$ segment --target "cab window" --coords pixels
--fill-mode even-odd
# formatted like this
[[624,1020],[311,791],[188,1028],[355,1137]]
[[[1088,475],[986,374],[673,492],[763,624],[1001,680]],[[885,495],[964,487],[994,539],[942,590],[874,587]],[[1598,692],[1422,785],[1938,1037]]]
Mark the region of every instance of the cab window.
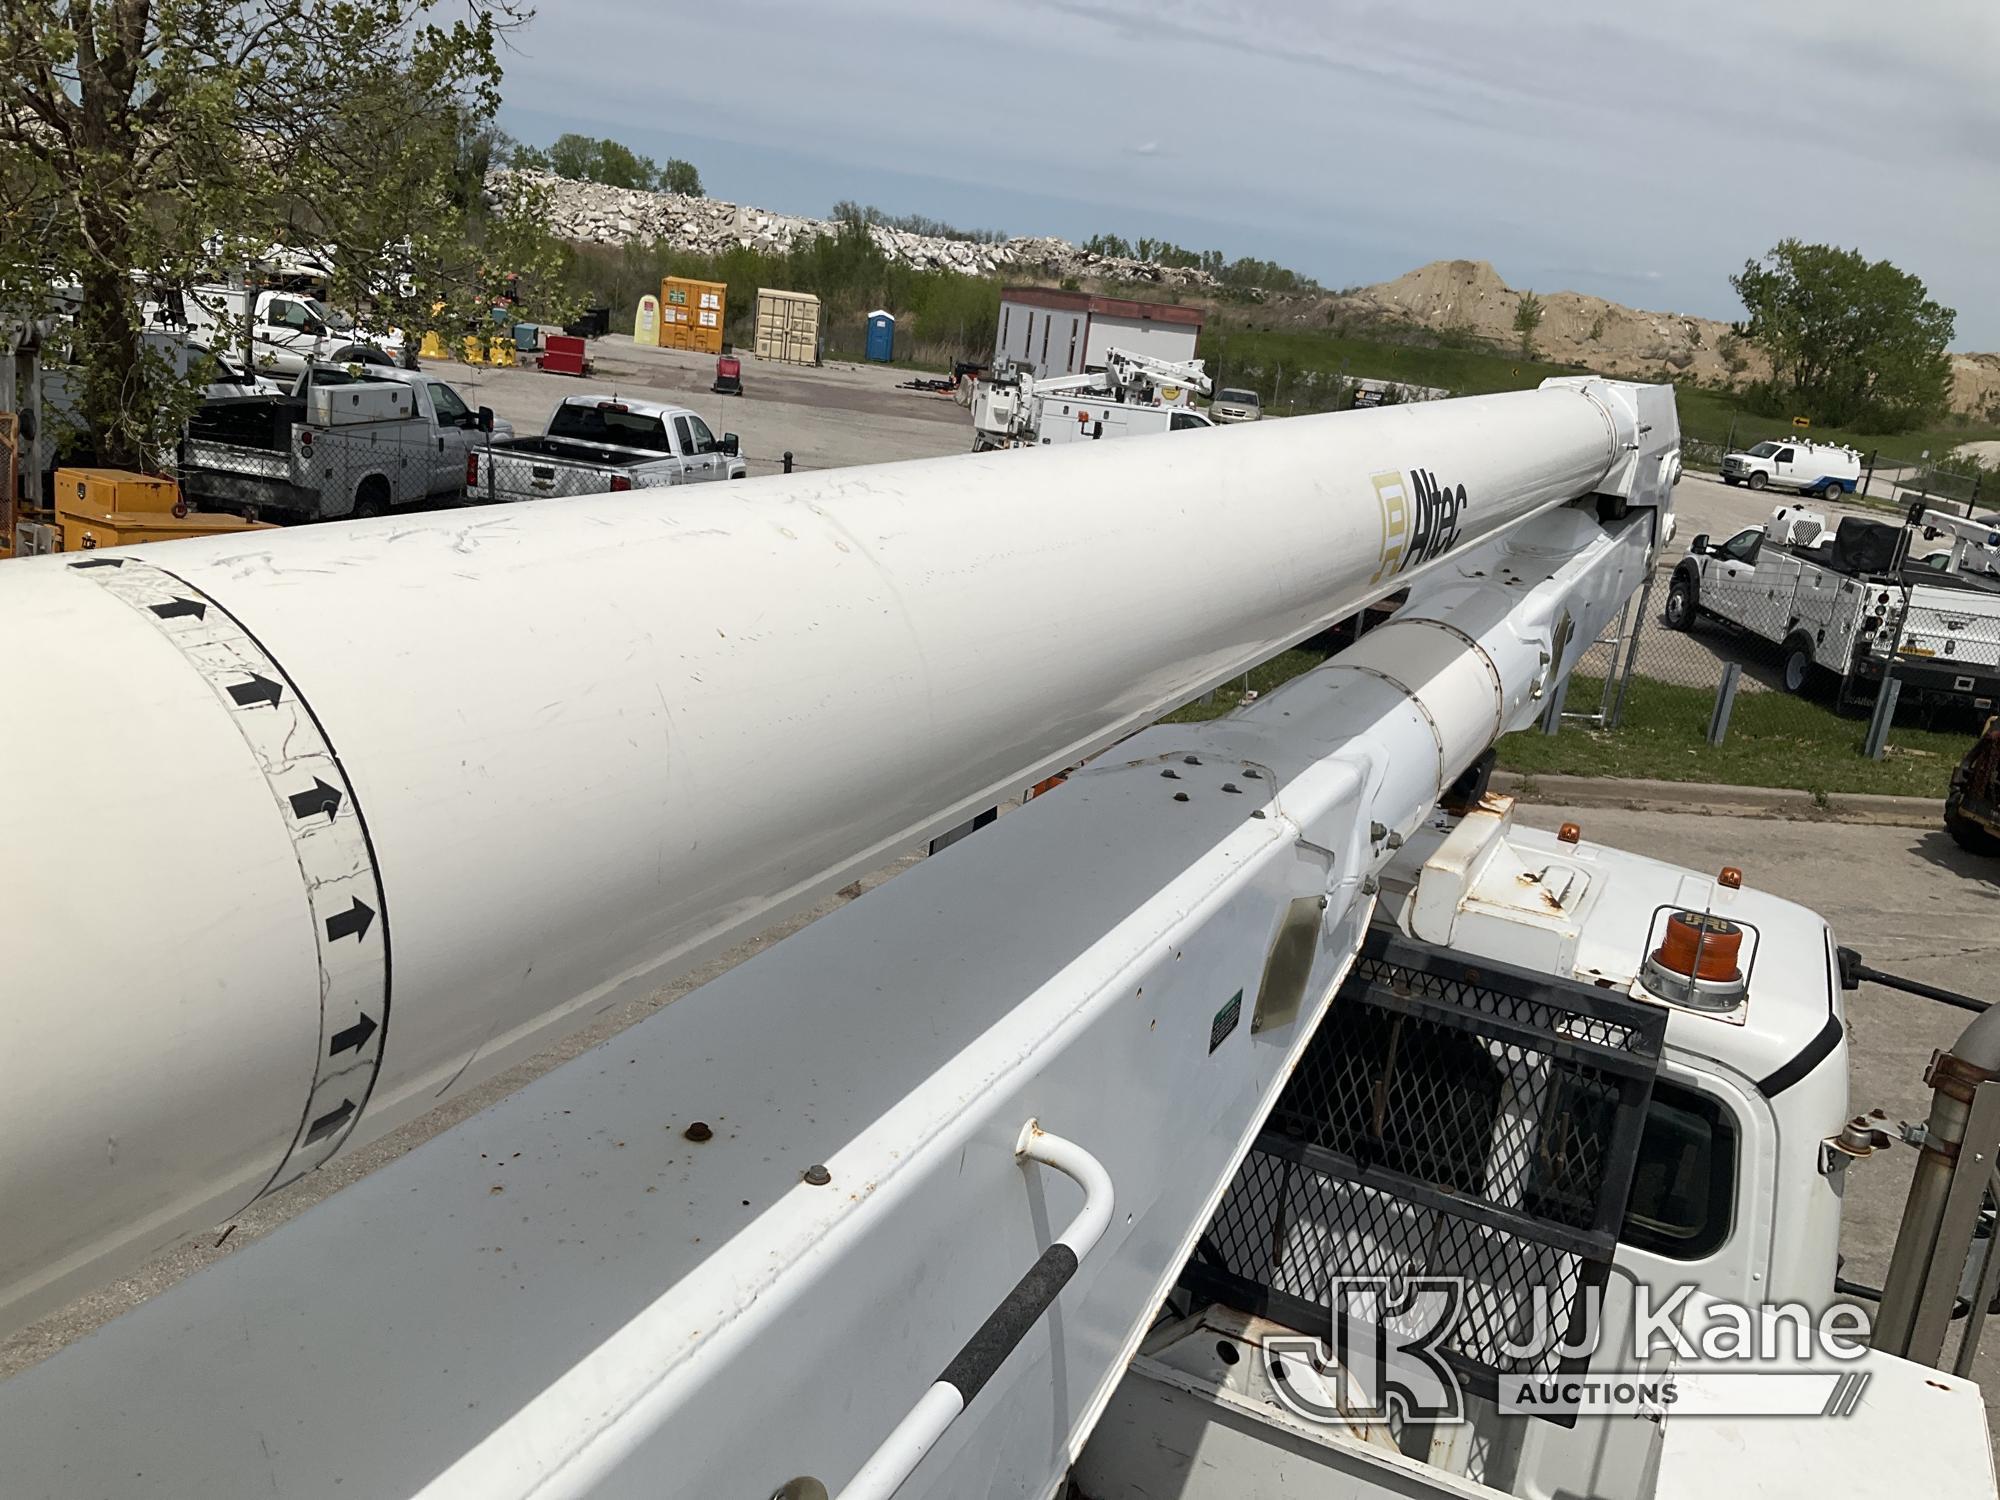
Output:
[[1718,1099],[1661,1079],[1655,1084],[1643,1131],[1621,1236],[1626,1245],[1671,1259],[1691,1261],[1708,1257],[1726,1241],[1732,1227],[1739,1140],[1732,1115]]
[[1730,560],[1746,563],[1754,562],[1765,534],[1761,529],[1753,528],[1738,533],[1717,549],[1719,555]]
[[1788,447],[1780,450],[1776,456],[1776,461],[1780,463],[1792,463],[1795,458],[1795,450]]
[[687,420],[688,429],[693,441],[692,453],[703,453],[711,451],[716,446],[712,431],[698,415],[691,415]]
[[436,411],[438,424],[442,426],[464,425],[471,414],[470,410],[452,388],[440,382],[429,382],[428,387]]

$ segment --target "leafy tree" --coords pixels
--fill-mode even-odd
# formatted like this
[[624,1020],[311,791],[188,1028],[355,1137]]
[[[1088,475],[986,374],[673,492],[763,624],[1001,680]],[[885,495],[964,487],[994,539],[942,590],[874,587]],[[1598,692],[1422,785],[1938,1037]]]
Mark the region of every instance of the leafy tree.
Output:
[[1921,280],[1886,261],[1869,262],[1858,252],[1786,239],[1760,260],[1750,260],[1731,281],[1749,316],[1741,331],[1765,350],[1773,373],[1760,392],[1768,406],[1831,425],[1858,426],[1884,431],[1904,430],[1941,415],[1948,403],[1951,374],[1946,349],[1955,331],[1955,312],[1930,298]]
[[678,158],[670,158],[659,173],[658,184],[662,191],[683,196],[700,197],[705,195],[699,172],[692,163]]
[[590,180],[613,187],[631,190],[651,190],[659,180],[660,170],[650,157],[634,152],[620,143],[607,138],[595,142],[596,150],[589,174]]
[[594,173],[598,157],[598,142],[595,138],[576,133],[563,133],[546,150],[547,170],[557,175],[574,180],[596,180]]
[[[460,128],[487,120],[498,102],[498,38],[522,18],[508,0],[474,0],[448,18],[435,0],[358,7],[344,0],[6,0],[0,15],[0,306],[42,310],[73,301],[79,406],[102,462],[142,467],[176,437],[206,372],[185,380],[141,341],[142,300],[183,290],[254,262],[276,244],[326,246],[353,283],[388,246],[401,241],[394,219],[451,218]],[[413,245],[391,279],[412,287],[422,271]]]
[[1535,350],[1534,341],[1536,332],[1543,318],[1545,309],[1537,294],[1530,289],[1522,293],[1515,312],[1512,325],[1519,339],[1520,353],[1523,359],[1533,359]]

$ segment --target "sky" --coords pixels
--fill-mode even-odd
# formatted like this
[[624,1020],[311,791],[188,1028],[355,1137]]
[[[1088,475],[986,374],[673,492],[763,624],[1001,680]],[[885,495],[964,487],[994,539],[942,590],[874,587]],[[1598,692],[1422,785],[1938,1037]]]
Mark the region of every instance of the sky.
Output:
[[1334,288],[1381,282],[1435,259],[1487,259],[1511,287],[1592,292],[1637,307],[1725,318],[1742,316],[1726,278],[1787,235],[1854,248],[1917,274],[1958,317],[1954,348],[2000,350],[2000,5],[1982,0],[1667,0],[1586,8],[1560,0],[1034,0],[981,5],[898,0],[540,0],[538,15],[510,41],[502,125],[535,145],[568,130],[613,137],[653,157],[693,160],[710,195],[781,212],[823,216],[841,198],[1015,234],[1148,236],[1282,262]]

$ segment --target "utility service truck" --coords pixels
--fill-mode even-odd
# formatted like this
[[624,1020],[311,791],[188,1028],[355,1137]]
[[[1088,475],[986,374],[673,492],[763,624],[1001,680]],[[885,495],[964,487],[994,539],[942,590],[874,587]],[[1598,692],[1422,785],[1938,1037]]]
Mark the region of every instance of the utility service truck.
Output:
[[[131,553],[27,561],[0,597],[0,633],[65,623],[9,690],[39,734],[0,740],[0,779],[49,789],[18,808],[8,846],[23,894],[11,1035],[40,1065],[0,1098],[13,1213],[0,1220],[0,1327],[11,1328],[417,1115],[883,863],[1068,768],[1068,779],[0,1386],[9,1496],[770,1497],[1192,1500],[1201,1495],[1676,1500],[1725,1492],[1995,1496],[1978,1388],[1938,1369],[2000,1123],[2000,1016],[1980,1016],[1934,1069],[1940,1090],[1871,1348],[1840,1348],[1837,1239],[1845,1172],[1891,1140],[1847,1103],[1845,987],[1873,977],[1818,918],[1726,868],[1701,873],[1522,828],[1483,785],[1495,739],[1534,721],[1670,540],[1679,440],[1670,390],[1576,377],[1524,392],[1259,425],[1224,444],[1097,446],[773,478],[655,508],[591,496],[479,530],[434,516],[181,546],[170,573]],[[1243,713],[1208,725],[1153,721],[1275,651],[1404,589],[1395,618]],[[1734,1309],[1754,1328],[1794,1304],[1814,1335],[1718,1373],[1712,1355],[1620,1351],[1641,1330]],[[113,944],[58,895],[116,877],[228,898],[140,908]],[[159,755],[209,769],[182,797],[62,795],[104,785],[136,728]]]
[[1001,448],[1056,445],[1114,437],[1200,429],[1217,425],[1211,417],[1184,405],[1184,398],[1193,394],[1207,395],[1212,387],[1201,360],[1171,362],[1114,348],[1107,351],[1103,370],[1041,379],[1015,366],[979,383],[972,399],[975,452]]
[[[1703,618],[1718,620],[1779,648],[1781,682],[1788,692],[1806,692],[1820,672],[1836,681],[1841,699],[1870,695],[1892,663],[1905,691],[1987,707],[2000,697],[2000,581],[1985,565],[1999,536],[1992,527],[1916,507],[1905,527],[1849,516],[1830,529],[1824,513],[1780,505],[1764,526],[1745,530],[1718,544],[1698,534],[1672,575],[1663,616],[1670,629],[1691,630]],[[1915,537],[1952,539],[1937,562],[1909,564]]]
[[585,395],[566,398],[554,409],[544,434],[495,442],[476,453],[466,475],[467,490],[483,500],[505,502],[747,478],[747,467],[734,432],[717,437],[697,412],[682,406],[616,395]]
[[345,362],[357,357],[397,363],[404,352],[404,334],[399,328],[369,329],[307,291],[256,290],[210,283],[146,305],[149,326],[187,332],[219,348],[228,348],[240,355],[246,340],[257,371],[295,376],[314,364]]
[[1754,490],[1775,487],[1819,496],[1829,502],[1857,490],[1862,472],[1859,451],[1843,446],[1798,439],[1759,442],[1747,450],[1725,454],[1720,475],[1727,486],[1746,485]]
[[298,377],[287,394],[208,401],[191,418],[180,465],[183,489],[206,507],[296,522],[384,514],[393,509],[462,501],[475,469],[474,458],[495,430],[504,443],[512,428],[485,408],[473,409],[450,385],[425,372],[367,366],[365,378],[346,366],[311,366]]

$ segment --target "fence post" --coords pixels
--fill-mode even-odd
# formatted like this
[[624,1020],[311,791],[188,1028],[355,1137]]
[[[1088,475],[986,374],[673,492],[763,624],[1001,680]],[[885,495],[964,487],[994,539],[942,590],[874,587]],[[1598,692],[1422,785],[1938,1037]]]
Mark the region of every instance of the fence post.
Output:
[[794,457],[791,450],[784,450],[782,457],[782,473],[792,474],[794,465]]
[[1553,736],[1558,733],[1570,678],[1565,676],[1555,684],[1550,692],[1539,726],[1544,735]]
[[1886,670],[1878,691],[1864,746],[1864,753],[1868,759],[1879,761],[1885,757],[1887,736],[1892,725],[1896,706],[1900,691],[1900,680]]
[[1635,669],[1641,634],[1647,619],[1651,591],[1657,574],[1657,568],[1649,568],[1638,598],[1630,604],[1632,615],[1632,630],[1609,719],[1604,727],[1614,730],[1621,727],[1632,675]]
[[1861,492],[1865,497],[1873,494],[1872,486],[1879,453],[1878,449],[1870,452],[1866,462],[1866,473],[1861,488]]
[[1741,674],[1740,663],[1730,662],[1725,667],[1718,689],[1707,736],[1708,746],[1715,747],[1720,746],[1726,736]]

